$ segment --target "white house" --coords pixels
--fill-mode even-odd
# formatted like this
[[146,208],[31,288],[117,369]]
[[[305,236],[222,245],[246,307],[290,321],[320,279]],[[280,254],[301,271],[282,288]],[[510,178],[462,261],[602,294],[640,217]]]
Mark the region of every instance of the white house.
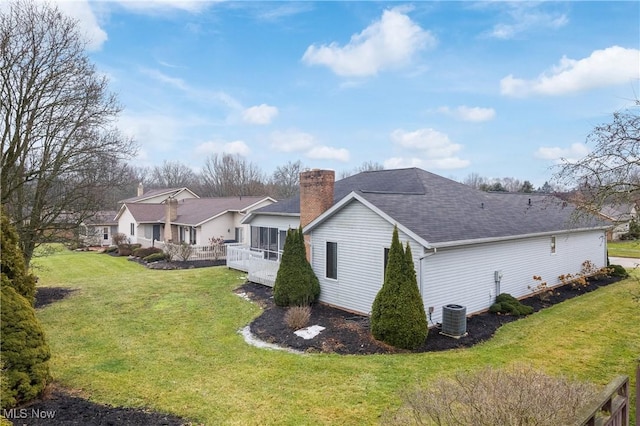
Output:
[[368,314],[384,279],[385,266],[394,226],[398,225],[400,240],[411,245],[422,299],[431,324],[441,322],[442,307],[451,304],[465,306],[468,314],[486,310],[494,301],[496,295],[504,291],[518,298],[531,294],[530,286],[537,285],[532,276],[540,276],[551,286],[559,284],[558,275],[579,272],[584,261],[588,260],[598,267],[606,266],[606,232],[611,224],[594,217],[577,222],[573,206],[554,197],[531,194],[487,193],[417,168],[365,172],[334,182],[334,171],[314,170],[301,173],[301,196],[254,211],[244,219],[251,227],[253,250],[281,248],[285,230],[302,224],[308,243],[308,256],[321,285],[320,301],[346,310]]
[[634,203],[612,203],[603,205],[599,212],[602,217],[613,222],[614,224],[613,228],[609,231],[608,236],[609,241],[615,241],[620,240],[621,236],[630,232],[631,228],[631,223],[638,220],[638,213]]

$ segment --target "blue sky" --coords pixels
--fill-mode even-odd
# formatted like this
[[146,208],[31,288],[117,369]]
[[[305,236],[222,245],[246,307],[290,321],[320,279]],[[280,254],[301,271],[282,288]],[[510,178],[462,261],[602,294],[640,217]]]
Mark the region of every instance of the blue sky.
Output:
[[339,2],[92,1],[58,0],[59,7],[80,20],[80,29],[90,37],[89,54],[100,72],[107,75],[124,108],[118,122],[119,129],[136,140],[141,148],[133,164],[152,166],[167,160],[180,161],[198,171],[207,156],[224,152],[243,156],[269,174],[278,166],[299,159],[307,167],[349,171],[365,162],[380,162],[389,168],[416,166],[461,181],[473,172],[488,178],[512,177],[541,185],[553,175],[550,169],[561,158],[578,158],[590,151],[585,138],[596,125],[609,120],[612,112],[631,106],[640,95],[640,3],[634,2]]

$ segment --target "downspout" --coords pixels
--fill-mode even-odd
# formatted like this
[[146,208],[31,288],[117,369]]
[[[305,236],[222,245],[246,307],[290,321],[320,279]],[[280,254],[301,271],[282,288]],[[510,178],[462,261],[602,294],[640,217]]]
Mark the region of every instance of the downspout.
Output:
[[[419,290],[422,298],[424,295],[423,272],[423,260],[436,254],[438,250],[434,247],[432,247],[433,252],[426,253],[426,254],[419,258]],[[432,312],[430,311],[428,312],[427,313],[428,319],[431,324],[433,324],[433,322],[431,318]],[[430,248],[425,248],[428,249]]]

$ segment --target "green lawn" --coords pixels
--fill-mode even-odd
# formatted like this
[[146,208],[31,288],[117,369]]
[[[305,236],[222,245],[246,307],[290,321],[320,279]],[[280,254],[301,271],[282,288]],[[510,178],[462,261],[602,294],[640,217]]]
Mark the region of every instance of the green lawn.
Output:
[[260,313],[259,307],[232,294],[232,289],[243,283],[242,274],[222,267],[174,271],[151,271],[125,259],[92,253],[63,252],[36,260],[39,286],[60,286],[77,289],[69,298],[37,311],[47,333],[53,354],[52,373],[56,381],[67,387],[78,390],[93,401],[120,406],[142,407],[174,414],[203,424],[347,424],[376,424],[384,411],[400,404],[399,392],[460,370],[475,370],[488,365],[503,366],[513,363],[525,363],[555,375],[562,374],[603,386],[618,374],[630,375],[634,387],[636,361],[640,353],[640,304],[631,300],[630,293],[639,290],[637,281],[629,279],[559,305],[503,327],[492,340],[471,349],[434,353],[397,355],[345,356],[320,354],[299,355],[247,346],[237,331]]
[[607,246],[609,256],[620,257],[640,258],[640,241],[630,241],[608,242]]

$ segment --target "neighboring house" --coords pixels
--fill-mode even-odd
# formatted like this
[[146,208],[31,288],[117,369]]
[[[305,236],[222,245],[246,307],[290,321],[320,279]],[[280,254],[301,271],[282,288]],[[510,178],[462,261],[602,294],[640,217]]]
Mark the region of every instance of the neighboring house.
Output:
[[118,223],[114,218],[117,212],[115,211],[98,211],[95,215],[80,226],[80,237],[86,246],[108,246],[112,244],[112,236],[118,232]]
[[618,241],[622,235],[629,233],[631,221],[638,220],[638,213],[635,204],[631,203],[619,203],[617,204],[607,204],[602,207],[599,213],[604,218],[611,221],[614,225],[607,235],[609,241]]
[[119,232],[123,233],[133,243],[138,243],[145,247],[156,246],[158,242],[164,242],[171,241],[175,243],[185,242],[192,245],[209,245],[209,239],[222,237],[225,241],[236,241],[244,244],[248,230],[248,225],[243,225],[241,221],[247,213],[254,209],[264,207],[276,201],[269,197],[230,197],[208,198],[184,198],[180,200],[170,197],[162,203],[132,202],[125,202],[116,216]]
[[[431,324],[441,321],[442,307],[451,304],[464,305],[468,314],[486,310],[494,301],[496,295],[504,291],[518,298],[531,294],[530,286],[536,286],[533,275],[540,276],[551,286],[559,284],[558,275],[579,272],[584,261],[588,260],[598,267],[607,265],[606,231],[611,224],[594,217],[577,222],[572,205],[551,196],[507,193],[487,193],[417,168],[365,172],[334,182],[334,171],[313,170],[300,174],[300,196],[253,211],[244,220],[251,228],[251,253],[262,250],[264,259],[278,258],[270,254],[282,248],[287,229],[302,224],[308,246],[308,256],[321,285],[320,301],[350,311],[369,314],[375,297],[382,285],[393,228],[397,224],[401,241],[410,244],[423,302]],[[257,281],[272,285],[273,281]]]
[[138,196],[119,201],[119,203],[125,204],[138,203],[157,204],[165,202],[169,198],[173,198],[179,201],[185,199],[200,198],[194,192],[185,187],[177,188],[173,188],[155,189],[144,192],[142,183],[139,183],[137,190],[137,195]]

